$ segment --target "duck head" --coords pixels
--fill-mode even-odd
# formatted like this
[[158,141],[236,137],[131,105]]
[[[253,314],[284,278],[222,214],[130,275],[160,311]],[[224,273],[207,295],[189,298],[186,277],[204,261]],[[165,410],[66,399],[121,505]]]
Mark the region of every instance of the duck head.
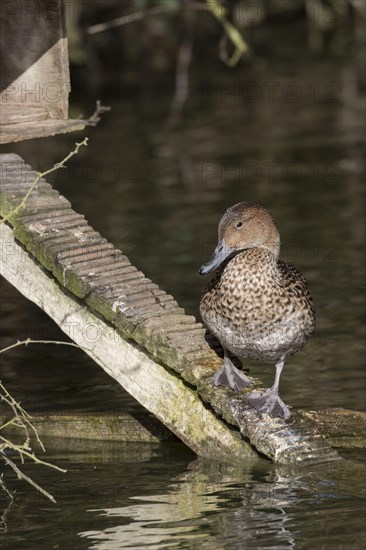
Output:
[[231,256],[239,252],[252,248],[261,248],[270,251],[274,256],[277,261],[280,248],[280,236],[275,222],[272,216],[268,210],[259,204],[248,202],[241,202],[227,209],[225,213],[220,220],[218,230],[218,243],[212,256],[208,262],[201,266],[199,272],[201,275],[209,273],[213,271],[227,259]]

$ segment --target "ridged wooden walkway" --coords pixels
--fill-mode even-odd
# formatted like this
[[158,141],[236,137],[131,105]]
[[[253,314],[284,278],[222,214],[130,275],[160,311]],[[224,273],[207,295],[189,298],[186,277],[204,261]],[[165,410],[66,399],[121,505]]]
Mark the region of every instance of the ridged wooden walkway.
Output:
[[[165,422],[167,426],[199,454],[215,455],[215,444],[217,457],[225,453],[240,458],[252,456],[251,447],[276,462],[292,464],[324,462],[337,459],[337,455],[320,435],[314,434],[314,427],[295,415],[289,422],[258,416],[246,400],[244,392],[237,394],[226,388],[214,388],[211,383],[212,373],[218,369],[222,361],[206,342],[204,327],[180,308],[173,297],[161,289],[130,263],[127,257],[89,226],[83,215],[75,212],[70,203],[45,181],[41,180],[30,194],[24,207],[8,219],[15,238],[42,267],[51,272],[61,291],[108,326],[114,327],[124,341],[135,347],[150,360],[164,369],[170,377],[184,383],[191,393],[191,398],[200,402],[213,418],[218,418],[222,435],[218,434],[221,446],[209,435],[201,438],[199,445],[195,439],[198,433],[205,434],[206,418],[202,414],[202,423],[187,435],[187,426],[179,426],[180,408],[187,408],[187,403],[181,402],[171,395],[162,395],[161,399],[168,400],[176,412],[176,423]],[[1,184],[0,191],[1,204],[0,213],[3,218],[16,208],[29,190],[37,175],[18,155],[0,155]],[[164,418],[151,408],[152,412],[164,422]],[[121,364],[119,368],[128,370],[128,365]],[[149,393],[149,386],[143,390]]]

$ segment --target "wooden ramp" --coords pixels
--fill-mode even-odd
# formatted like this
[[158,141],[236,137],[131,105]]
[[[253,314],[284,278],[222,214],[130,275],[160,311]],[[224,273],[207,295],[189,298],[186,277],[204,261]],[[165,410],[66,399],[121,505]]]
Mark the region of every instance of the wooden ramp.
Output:
[[[130,263],[126,256],[90,227],[84,216],[73,211],[69,202],[45,181],[41,179],[30,194],[23,208],[9,218],[8,225],[0,224],[2,244],[1,272],[19,291],[42,308],[60,327],[63,331],[147,409],[199,455],[246,460],[260,453],[277,463],[291,464],[324,462],[339,459],[337,454],[314,429],[313,424],[295,413],[289,422],[258,415],[246,400],[245,391],[238,394],[224,387],[213,388],[210,377],[220,366],[222,361],[205,340],[205,329],[194,317],[185,315],[172,296],[167,294]],[[3,218],[15,209],[29,190],[37,175],[17,154],[0,155],[1,191],[0,213]]]

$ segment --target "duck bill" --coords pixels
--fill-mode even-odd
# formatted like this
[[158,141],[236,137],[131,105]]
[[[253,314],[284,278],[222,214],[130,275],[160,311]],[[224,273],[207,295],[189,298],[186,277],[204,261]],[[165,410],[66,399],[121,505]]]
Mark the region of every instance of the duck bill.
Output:
[[213,256],[209,260],[209,261],[200,267],[199,274],[202,275],[207,274],[211,272],[217,268],[226,259],[234,252],[234,249],[230,247],[226,244],[224,240],[220,241],[215,249]]

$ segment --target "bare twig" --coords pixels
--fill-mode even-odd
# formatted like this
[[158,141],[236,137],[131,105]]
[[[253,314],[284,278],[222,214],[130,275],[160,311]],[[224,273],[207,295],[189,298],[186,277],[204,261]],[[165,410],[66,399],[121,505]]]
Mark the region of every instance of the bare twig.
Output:
[[85,124],[91,126],[95,127],[99,122],[101,119],[100,115],[111,110],[111,106],[105,106],[101,105],[101,101],[97,99],[96,104],[96,109],[94,113],[85,121]]
[[[225,14],[225,9],[215,0],[206,0],[208,8],[216,19],[220,22],[224,30],[224,34],[219,43],[219,57],[224,63],[231,67],[235,66],[239,61],[242,55],[249,52],[249,46],[235,26],[226,19]],[[227,52],[226,45],[227,39],[228,37],[235,47],[234,53],[230,57]]]
[[[5,402],[13,411],[14,417],[1,426],[0,425],[0,430],[11,424],[15,424],[24,431],[26,438],[26,443],[28,447],[29,445],[30,438],[29,433],[29,429],[33,432],[36,437],[38,443],[43,451],[45,453],[45,449],[42,442],[39,437],[37,431],[34,427],[30,421],[31,417],[14,399],[7,391],[0,381],[0,389],[2,392],[2,394],[0,393],[1,400]],[[0,350],[0,353],[6,350],[7,348],[3,349],[5,350]],[[11,348],[15,346],[10,346]]]
[[12,468],[17,475],[18,479],[23,479],[26,481],[35,488],[42,494],[45,496],[54,503],[56,503],[56,501],[54,497],[19,469],[12,460],[3,453],[0,453],[5,462]]
[[[50,467],[65,473],[65,469],[40,459],[35,455],[31,447],[31,431],[35,434],[36,439],[45,453],[45,448],[39,437],[36,429],[31,422],[31,417],[9,393],[0,380],[0,400],[8,406],[12,412],[13,416],[10,420],[5,421],[0,427],[0,431],[12,424],[20,428],[23,432],[24,439],[22,443],[18,444],[14,443],[2,435],[0,435],[0,456],[15,472],[18,478],[25,480],[53,502],[56,502],[53,496],[46,491],[30,478],[24,474],[7,454],[9,450],[16,453],[22,464],[24,464],[25,458],[31,459],[33,462]],[[32,341],[28,339],[22,342],[19,342],[0,351],[0,353],[21,345],[27,345],[30,343],[50,343],[47,341]],[[0,489],[4,490],[10,499],[14,499],[13,494],[6,486],[2,476],[0,478]],[[55,342],[51,341],[51,343],[72,345],[66,342]],[[5,527],[7,523],[3,520]]]
[[16,343],[9,346],[0,350],[0,354],[4,352],[8,351],[12,349],[23,345],[26,346],[30,344],[46,344],[63,345],[75,347],[80,349],[84,349],[82,347],[77,344],[75,344],[71,342],[57,341],[49,340],[33,340],[28,338],[28,339],[21,341],[16,342]]
[[35,462],[55,469],[66,474],[66,470],[57,466],[42,460],[35,456],[33,452],[28,452],[26,444],[20,445],[14,444],[9,440],[0,435],[0,440],[2,440],[4,444],[0,448],[1,454],[5,448],[11,449],[18,452],[21,451],[21,454],[26,456],[31,459]]
[[[0,431],[10,424],[16,424],[21,428],[23,428],[27,436],[26,441],[29,444],[29,436],[28,429],[30,429],[34,434],[42,450],[45,451],[43,444],[38,435],[37,431],[30,421],[31,417],[14,399],[7,391],[0,380],[0,389],[2,392],[0,395],[1,400],[5,402],[13,411],[14,417],[6,422],[6,423],[0,426]],[[47,344],[71,346],[80,349],[87,349],[71,342],[47,340],[32,340],[28,338],[27,340],[19,341],[7,347],[0,350],[0,354],[15,348],[22,346],[27,346],[30,344]]]
[[[11,501],[12,500],[14,499],[14,495],[7,487],[4,481],[3,480],[3,472],[0,476],[0,488],[4,491],[5,491]],[[1,532],[1,528],[0,530]]]
[[87,136],[82,142],[75,144],[74,150],[69,153],[61,162],[57,163],[50,169],[44,172],[38,172],[34,181],[24,197],[18,206],[16,207],[4,217],[0,219],[0,223],[3,223],[9,220],[12,216],[20,211],[24,207],[29,196],[33,190],[42,178],[47,175],[61,168],[65,168],[65,163],[78,153],[81,146],[87,146],[88,142]]
[[[96,34],[110,29],[116,27],[125,25],[142,19],[149,16],[159,15],[168,11],[172,11],[172,5],[168,2],[163,6],[158,6],[132,13],[125,16],[120,17],[108,22],[94,25],[88,28],[87,31],[90,34]],[[190,5],[190,9],[201,11],[208,11],[209,9],[207,5],[203,3],[192,2]]]
[[[16,472],[18,477],[27,481],[38,490],[53,502],[55,502],[54,497],[23,473],[5,453],[8,448],[18,453],[20,459],[23,465],[25,457],[30,459],[34,462],[40,464],[50,467],[62,472],[66,472],[66,470],[50,463],[42,460],[37,457],[32,450],[30,444],[30,433],[33,432],[42,450],[45,452],[44,446],[38,435],[38,433],[31,421],[31,416],[14,399],[9,393],[0,380],[0,395],[1,401],[6,403],[11,410],[14,416],[0,426],[0,431],[12,424],[17,425],[24,433],[24,440],[23,444],[15,444],[0,434],[0,455],[7,464]],[[20,346],[27,346],[30,344],[45,344],[64,345],[79,348],[81,347],[71,342],[40,340],[31,340],[29,338],[23,341],[19,341],[7,347],[0,350],[0,354]],[[4,481],[1,482],[0,488],[3,488],[8,495],[12,493],[6,488]]]
[[3,480],[3,474],[1,474],[0,477],[0,489],[1,489],[8,495],[9,501],[8,505],[3,511],[0,517],[0,534],[3,533],[7,532],[7,517],[10,511],[14,504],[15,498],[15,491],[13,492],[8,489],[5,484]]
[[[190,2],[187,9],[198,11],[206,11],[211,13],[220,23],[223,26],[225,34],[235,46],[235,50],[231,57],[227,53],[226,48],[223,47],[225,41],[221,39],[219,47],[219,55],[221,60],[229,66],[235,66],[243,54],[249,51],[249,47],[247,43],[233,24],[226,20],[225,9],[215,0],[206,0],[206,3]],[[158,15],[172,9],[169,2],[164,6],[158,6],[148,9],[132,13],[113,20],[112,21],[91,26],[86,30],[90,34],[94,34],[106,31],[106,30],[138,21],[148,16]]]

